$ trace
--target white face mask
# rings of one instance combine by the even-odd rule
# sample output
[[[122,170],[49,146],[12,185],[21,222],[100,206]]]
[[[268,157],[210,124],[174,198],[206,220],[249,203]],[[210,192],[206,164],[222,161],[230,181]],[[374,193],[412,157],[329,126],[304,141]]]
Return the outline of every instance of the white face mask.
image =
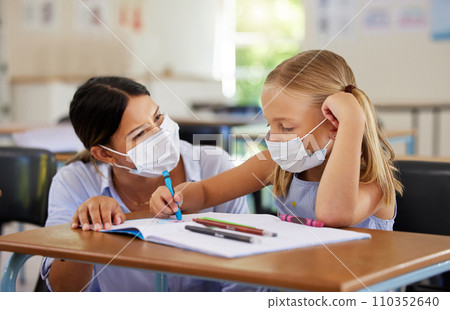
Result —
[[[113,166],[130,170],[130,173],[145,177],[156,177],[161,176],[164,170],[171,171],[177,166],[180,156],[180,149],[179,128],[178,124],[165,115],[159,131],[128,151],[127,154],[121,153],[104,146],[100,145],[103,148],[120,155],[129,157],[136,167],[136,169],[132,169],[128,167],[115,164]]]
[[[302,141],[305,138],[309,135],[327,120],[326,118],[314,128],[311,131],[301,138],[297,137],[291,140],[275,142],[269,141],[270,137],[270,131],[267,135],[265,141],[272,158],[283,170],[294,173],[299,173],[320,165],[325,161],[326,149],[332,139],[330,139],[323,149],[317,151],[310,155],[309,156]]]

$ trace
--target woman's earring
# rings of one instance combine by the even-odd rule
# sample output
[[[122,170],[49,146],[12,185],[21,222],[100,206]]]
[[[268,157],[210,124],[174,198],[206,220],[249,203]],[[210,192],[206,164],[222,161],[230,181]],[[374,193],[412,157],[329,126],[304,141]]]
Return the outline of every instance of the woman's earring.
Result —
[[[335,141],[336,136],[337,135],[333,135],[332,137]]]

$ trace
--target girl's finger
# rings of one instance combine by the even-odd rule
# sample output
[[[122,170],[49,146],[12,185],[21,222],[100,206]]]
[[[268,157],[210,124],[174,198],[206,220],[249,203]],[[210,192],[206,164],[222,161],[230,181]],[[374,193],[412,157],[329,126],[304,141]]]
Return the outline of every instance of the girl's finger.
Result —
[[[173,198],[167,205],[171,210],[173,213],[177,212],[177,211],[179,208],[177,204],[174,200]]]
[[[176,192],[175,193],[175,194],[173,198],[175,202],[177,202],[181,207],[182,201],[182,195]]]
[[[156,205],[155,216],[159,218],[167,218],[173,214],[175,214],[174,213],[171,208],[170,208],[165,204],[167,203],[163,203]]]
[[[326,119],[327,117],[328,121],[330,121],[335,128],[338,128],[339,122],[334,115],[330,110],[326,108],[326,109],[323,110],[323,113]]]

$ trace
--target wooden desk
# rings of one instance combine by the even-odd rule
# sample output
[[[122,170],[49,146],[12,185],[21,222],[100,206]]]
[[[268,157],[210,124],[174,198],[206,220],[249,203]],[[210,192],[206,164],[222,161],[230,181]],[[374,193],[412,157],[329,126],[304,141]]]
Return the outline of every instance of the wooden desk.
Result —
[[[0,127],[0,135],[11,135],[15,133],[18,133],[23,132],[29,130],[43,128],[51,126],[49,124],[35,123],[29,123],[13,122],[11,123],[1,124]]]
[[[173,117],[173,120],[181,126],[187,126],[191,125],[200,126],[225,126],[229,127],[261,123],[266,122],[261,113],[241,114],[219,113],[212,113],[196,112],[197,118],[191,117]]]
[[[197,118],[191,117],[174,117],[174,121],[178,123],[180,127],[180,138],[197,145],[201,141],[195,141],[195,140],[193,135],[197,134],[197,138],[209,141],[215,140],[216,144],[230,153],[232,149],[230,137],[232,127],[255,124],[259,124],[266,122],[261,113],[236,114],[226,113],[196,112]]]
[[[30,130],[38,129],[42,129],[51,127],[55,127],[54,125],[46,124],[19,123],[15,122],[17,123],[12,123],[0,125],[0,136],[9,136],[11,140],[11,145],[15,145],[14,140],[13,142],[12,135],[15,133],[19,133]],[[73,157],[76,153],[75,149],[74,151],[70,152],[60,152],[54,153],[56,159],[58,163],[63,164]]]
[[[7,235],[0,236],[0,250],[15,252],[4,271],[1,286],[2,290],[14,290],[17,273],[29,255],[40,255],[78,261],[105,264],[109,263],[120,266],[146,269],[164,273],[184,274],[199,277],[236,281],[291,290],[325,291],[386,290],[398,287],[450,270],[450,237],[424,234],[356,229],[352,230],[372,233],[372,239],[356,241],[277,252],[232,259],[216,257],[139,240],[126,236],[70,229],[70,223]]]
[[[436,162],[450,162],[450,157],[443,157],[423,156],[418,156],[402,155],[400,156],[396,156],[395,158],[396,162],[397,160],[410,161],[417,161]]]
[[[69,153],[55,153],[55,157],[58,162],[63,163],[67,162],[69,160],[74,156],[77,154],[75,152],[71,152]]]

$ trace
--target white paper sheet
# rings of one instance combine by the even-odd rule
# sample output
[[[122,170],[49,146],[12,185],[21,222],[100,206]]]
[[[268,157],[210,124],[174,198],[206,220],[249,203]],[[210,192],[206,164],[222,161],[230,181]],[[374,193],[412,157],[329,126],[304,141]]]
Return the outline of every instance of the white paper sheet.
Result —
[[[212,255],[229,258],[233,258],[276,251],[355,240],[370,238],[370,234],[354,232],[345,230],[330,228],[318,228],[285,222],[272,215],[253,214],[202,213],[198,214],[184,215],[182,222],[175,221],[171,222],[147,219],[131,220],[119,225],[113,226],[112,230],[132,228],[139,228],[145,240]],[[233,231],[233,233],[251,236],[257,239],[257,243],[249,243],[220,238],[189,231],[184,228],[186,225],[205,226],[191,221],[197,217],[209,217],[250,226],[277,233],[278,237],[267,237]]]

